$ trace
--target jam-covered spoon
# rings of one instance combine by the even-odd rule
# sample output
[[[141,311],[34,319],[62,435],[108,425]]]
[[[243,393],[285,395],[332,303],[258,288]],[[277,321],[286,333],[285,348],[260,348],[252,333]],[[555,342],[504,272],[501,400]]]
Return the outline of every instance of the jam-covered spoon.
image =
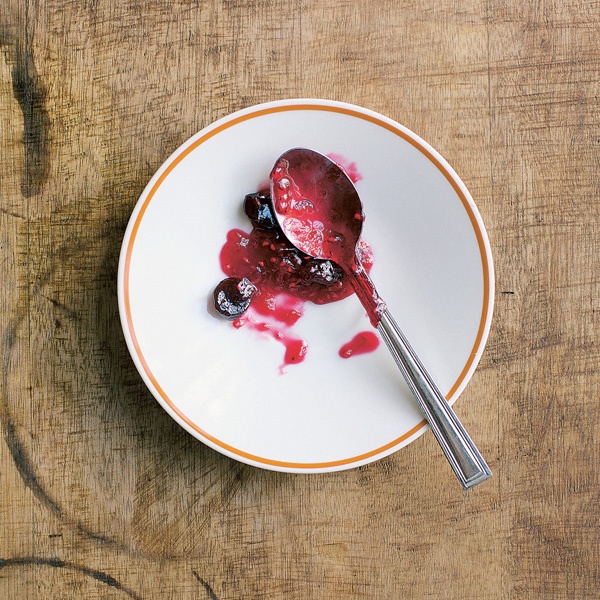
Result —
[[[332,260],[342,268],[366,311],[372,324],[380,333],[406,380],[435,436],[464,488],[470,488],[491,476],[490,469],[455,414],[393,318],[362,265],[357,245],[360,238],[364,216],[362,204],[354,184],[340,167],[326,156],[307,148],[295,148],[284,153],[276,162],[270,174],[271,199],[275,215],[288,240],[303,252],[316,258]]]

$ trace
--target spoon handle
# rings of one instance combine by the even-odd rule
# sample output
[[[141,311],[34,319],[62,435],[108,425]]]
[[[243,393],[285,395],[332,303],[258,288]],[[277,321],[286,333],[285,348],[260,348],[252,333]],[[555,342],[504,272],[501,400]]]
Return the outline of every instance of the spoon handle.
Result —
[[[491,476],[491,471],[449,404],[438,388],[395,321],[386,308],[382,314],[377,327],[406,380],[434,434],[461,483],[465,489],[475,486]]]

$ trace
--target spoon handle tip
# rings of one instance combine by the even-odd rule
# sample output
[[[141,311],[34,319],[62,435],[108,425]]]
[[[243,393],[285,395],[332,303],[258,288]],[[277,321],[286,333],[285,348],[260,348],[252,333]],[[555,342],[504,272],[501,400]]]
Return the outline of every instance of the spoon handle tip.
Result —
[[[388,310],[386,309],[383,313],[377,327],[418,403],[429,425],[463,487],[468,489],[488,479],[492,474],[490,469],[451,407],[427,371]]]

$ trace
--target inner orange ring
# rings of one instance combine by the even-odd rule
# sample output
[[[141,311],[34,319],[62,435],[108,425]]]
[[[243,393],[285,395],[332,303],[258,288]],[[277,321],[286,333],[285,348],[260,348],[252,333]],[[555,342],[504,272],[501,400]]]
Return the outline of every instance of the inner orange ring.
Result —
[[[170,399],[153,374],[143,354],[135,333],[131,311],[129,292],[129,277],[131,257],[136,236],[147,207],[160,186],[177,165],[194,150],[202,144],[219,133],[249,119],[275,113],[296,110],[314,110],[341,113],[373,123],[397,135],[417,149],[424,155],[440,170],[459,197],[468,215],[476,236],[482,262],[483,274],[483,306],[478,330],[474,344],[468,360],[456,381],[445,397],[450,400],[462,383],[471,367],[483,340],[490,300],[489,267],[484,238],[473,210],[461,187],[444,165],[429,150],[403,131],[373,115],[366,114],[345,107],[310,104],[296,104],[264,108],[244,114],[225,122],[201,136],[172,159],[150,190],[137,215],[132,228],[126,251],[124,266],[124,301],[126,320],[136,354],[148,378],[157,392],[175,414],[193,430],[217,446],[236,456],[258,463],[278,467],[296,469],[318,469],[341,466],[359,462],[385,452],[414,435],[426,425],[426,420],[422,421],[398,438],[374,450],[349,458],[332,461],[313,463],[301,463],[275,460],[255,455],[236,448],[218,439],[202,429],[188,418]]]

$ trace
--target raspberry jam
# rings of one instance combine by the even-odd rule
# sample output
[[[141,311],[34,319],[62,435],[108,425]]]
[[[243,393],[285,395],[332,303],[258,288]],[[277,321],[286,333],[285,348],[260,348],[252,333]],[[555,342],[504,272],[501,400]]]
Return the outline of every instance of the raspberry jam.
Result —
[[[308,301],[318,305],[339,301],[351,295],[353,288],[337,264],[329,260],[313,258],[295,248],[287,239],[273,215],[270,195],[268,190],[246,195],[244,202],[244,210],[253,226],[250,232],[235,228],[228,232],[219,257],[221,269],[227,277],[214,290],[215,308],[220,315],[232,321],[233,327],[248,329],[275,340],[283,345],[285,350],[279,372],[283,373],[286,366],[301,363],[305,358],[308,346],[293,330],[293,326],[304,315],[304,304]],[[378,337],[373,332],[365,332],[370,343],[354,343],[352,352],[345,357],[375,350],[378,344]],[[374,263],[370,247],[361,239],[358,249],[365,270],[369,271]],[[352,162],[352,176],[358,180],[360,176]]]

